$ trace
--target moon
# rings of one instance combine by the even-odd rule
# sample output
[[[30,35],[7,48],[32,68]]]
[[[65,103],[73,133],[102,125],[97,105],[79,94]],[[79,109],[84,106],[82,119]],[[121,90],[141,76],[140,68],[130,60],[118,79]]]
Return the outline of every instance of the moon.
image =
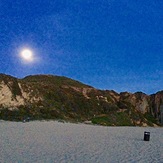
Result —
[[[22,59],[28,62],[32,62],[33,60],[33,52],[29,49],[24,49],[21,51],[21,55]]]

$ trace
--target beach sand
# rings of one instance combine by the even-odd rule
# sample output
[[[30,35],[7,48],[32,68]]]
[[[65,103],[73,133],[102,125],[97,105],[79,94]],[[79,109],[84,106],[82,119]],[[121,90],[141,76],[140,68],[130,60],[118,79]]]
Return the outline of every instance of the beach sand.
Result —
[[[163,163],[163,128],[158,127],[154,128],[150,127],[111,127],[97,126],[82,124],[63,123],[55,121],[32,121],[27,123],[17,122],[12,122],[0,121],[0,163],[12,163],[16,162],[20,163],[27,162],[60,163],[74,162],[75,163],[106,163],[114,163],[118,162],[123,163],[129,162],[136,163]],[[144,131],[150,131],[150,141],[144,141]]]

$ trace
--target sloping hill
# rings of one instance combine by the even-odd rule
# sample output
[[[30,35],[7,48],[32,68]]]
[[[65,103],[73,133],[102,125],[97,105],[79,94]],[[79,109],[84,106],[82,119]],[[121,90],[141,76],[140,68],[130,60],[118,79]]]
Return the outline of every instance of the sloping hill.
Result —
[[[40,83],[49,84],[56,85],[57,87],[65,85],[77,87],[81,88],[86,87],[91,87],[89,86],[84,84],[78,81],[76,81],[72,79],[62,76],[46,75],[30,75],[32,76],[28,76],[22,79],[22,81],[33,83]]]
[[[89,121],[96,124],[107,125],[132,125],[145,126],[147,125],[152,126],[158,123],[161,118],[160,115],[160,108],[162,105],[163,93],[159,92],[156,94],[150,96],[143,93],[139,92],[132,94],[133,93],[124,92],[119,94],[114,91],[105,90],[98,90],[90,86],[84,84],[80,82],[64,77],[49,75],[38,75],[28,76],[22,79],[17,79],[11,76],[3,74],[0,74],[0,118],[8,120],[22,120],[26,117],[30,117],[33,119],[61,119],[78,122]]]

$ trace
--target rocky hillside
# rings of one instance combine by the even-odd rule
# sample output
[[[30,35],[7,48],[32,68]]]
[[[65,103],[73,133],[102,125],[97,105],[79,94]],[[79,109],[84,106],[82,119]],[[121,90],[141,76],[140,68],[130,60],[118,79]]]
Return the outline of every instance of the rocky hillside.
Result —
[[[33,119],[60,119],[77,122],[82,122],[86,121],[90,123],[105,125],[115,125],[150,126],[159,125],[161,121],[161,109],[163,105],[163,91],[152,95],[147,95],[141,92],[133,93],[123,92],[119,94],[114,91],[104,90],[98,90],[92,87],[71,79],[64,77],[48,75],[40,75],[28,76],[22,79],[18,79],[14,77],[4,74],[0,74],[0,118],[7,120],[22,120],[26,117],[29,117]]]

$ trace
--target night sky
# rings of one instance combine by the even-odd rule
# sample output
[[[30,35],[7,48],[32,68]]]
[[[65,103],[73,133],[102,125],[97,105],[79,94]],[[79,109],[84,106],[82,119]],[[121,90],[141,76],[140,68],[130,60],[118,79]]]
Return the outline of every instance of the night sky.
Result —
[[[126,91],[131,92],[141,91],[148,94],[154,93],[163,89],[163,0],[0,0],[0,72],[20,78],[33,74],[49,74],[69,77],[99,89],[103,89],[114,90],[118,92]],[[32,60],[26,60],[22,58],[21,53],[25,49],[30,49],[33,55]]]

